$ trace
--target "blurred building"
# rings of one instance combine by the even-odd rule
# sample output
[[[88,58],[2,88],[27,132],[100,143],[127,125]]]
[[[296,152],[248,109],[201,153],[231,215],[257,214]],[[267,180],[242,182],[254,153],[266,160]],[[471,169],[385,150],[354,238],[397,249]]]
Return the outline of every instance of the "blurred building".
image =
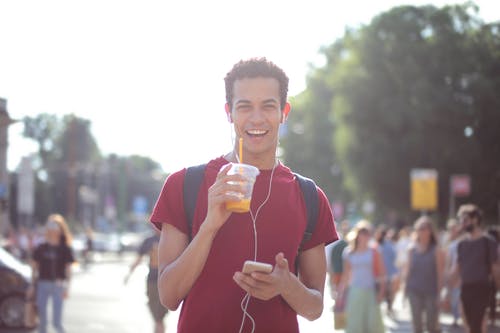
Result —
[[[9,177],[7,167],[8,132],[8,127],[16,121],[11,118],[10,117],[7,110],[7,100],[3,98],[0,98],[0,234],[4,234],[7,229],[9,222],[9,216],[7,207],[9,196]]]

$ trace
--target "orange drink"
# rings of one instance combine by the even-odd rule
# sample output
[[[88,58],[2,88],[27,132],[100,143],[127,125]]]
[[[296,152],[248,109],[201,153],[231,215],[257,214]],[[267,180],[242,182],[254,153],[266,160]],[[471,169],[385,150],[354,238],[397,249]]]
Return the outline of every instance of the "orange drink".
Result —
[[[227,210],[234,212],[240,213],[244,213],[250,211],[250,206],[254,183],[259,172],[257,168],[251,165],[239,163],[233,163],[229,171],[228,170],[228,175],[240,174],[244,177],[244,181],[239,181],[235,182],[231,181],[230,183],[237,184],[242,186],[242,192],[230,192],[228,193],[239,198],[236,200],[227,201],[225,205]]]
[[[226,204],[226,209],[233,212],[243,213],[244,212],[248,212],[250,209],[250,199],[242,199],[238,201],[227,201]]]

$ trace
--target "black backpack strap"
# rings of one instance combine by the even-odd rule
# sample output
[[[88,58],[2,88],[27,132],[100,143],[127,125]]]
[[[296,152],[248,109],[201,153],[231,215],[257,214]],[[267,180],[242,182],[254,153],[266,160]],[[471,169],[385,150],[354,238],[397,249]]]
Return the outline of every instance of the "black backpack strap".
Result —
[[[307,212],[307,224],[306,229],[304,233],[302,241],[299,247],[299,252],[301,251],[304,244],[306,242],[310,239],[313,233],[318,219],[319,211],[319,202],[317,189],[314,181],[301,175],[297,173],[294,173],[298,182],[300,186],[305,203]]]
[[[192,227],[195,209],[199,190],[204,177],[205,172],[206,164],[202,164],[200,165],[187,167],[184,180],[183,192],[184,210],[186,215],[188,227],[189,237],[190,242],[192,238]]]

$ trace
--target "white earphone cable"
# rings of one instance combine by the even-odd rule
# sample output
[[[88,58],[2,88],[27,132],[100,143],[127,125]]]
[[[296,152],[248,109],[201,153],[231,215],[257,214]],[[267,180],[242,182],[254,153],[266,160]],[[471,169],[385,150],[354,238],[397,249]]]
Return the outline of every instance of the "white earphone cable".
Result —
[[[267,196],[257,209],[255,215],[253,214],[251,210],[249,211],[252,221],[254,237],[254,261],[258,260],[257,259],[257,233],[256,224],[257,218],[261,209],[268,201],[270,197],[272,186],[272,182],[274,174],[275,169],[278,164],[277,160],[273,167],[271,172],[268,190]],[[240,306],[243,312],[243,315],[240,327],[239,333],[242,333],[243,328],[246,316],[250,319],[252,326],[251,333],[253,333],[255,329],[255,321],[253,317],[248,313],[247,308],[251,297],[249,293],[246,293],[241,302]]]

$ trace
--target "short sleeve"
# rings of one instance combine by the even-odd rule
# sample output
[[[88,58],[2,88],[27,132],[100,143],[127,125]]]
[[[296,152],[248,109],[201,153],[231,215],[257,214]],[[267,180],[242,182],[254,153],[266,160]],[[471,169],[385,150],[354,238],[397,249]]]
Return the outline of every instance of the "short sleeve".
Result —
[[[186,218],[184,211],[183,190],[184,177],[186,169],[181,170],[168,176],[164,184],[153,210],[150,221],[158,230],[161,230],[163,224],[167,223],[175,227],[183,233],[188,234]]]
[[[41,245],[39,245],[34,249],[32,257],[33,261],[37,263],[38,265],[40,261],[40,255]]]
[[[339,239],[339,237],[335,227],[333,215],[330,205],[326,196],[322,190],[317,186],[318,198],[318,211],[318,220],[313,233],[310,240],[306,242],[303,247],[303,250],[307,250],[312,248],[322,243],[327,245]]]
[[[65,247],[65,263],[68,264],[75,262],[75,261],[72,249],[70,246],[66,246],[68,247]]]
[[[350,250],[350,248],[348,247],[346,247],[343,249],[342,256],[343,261],[347,260],[349,256]]]

